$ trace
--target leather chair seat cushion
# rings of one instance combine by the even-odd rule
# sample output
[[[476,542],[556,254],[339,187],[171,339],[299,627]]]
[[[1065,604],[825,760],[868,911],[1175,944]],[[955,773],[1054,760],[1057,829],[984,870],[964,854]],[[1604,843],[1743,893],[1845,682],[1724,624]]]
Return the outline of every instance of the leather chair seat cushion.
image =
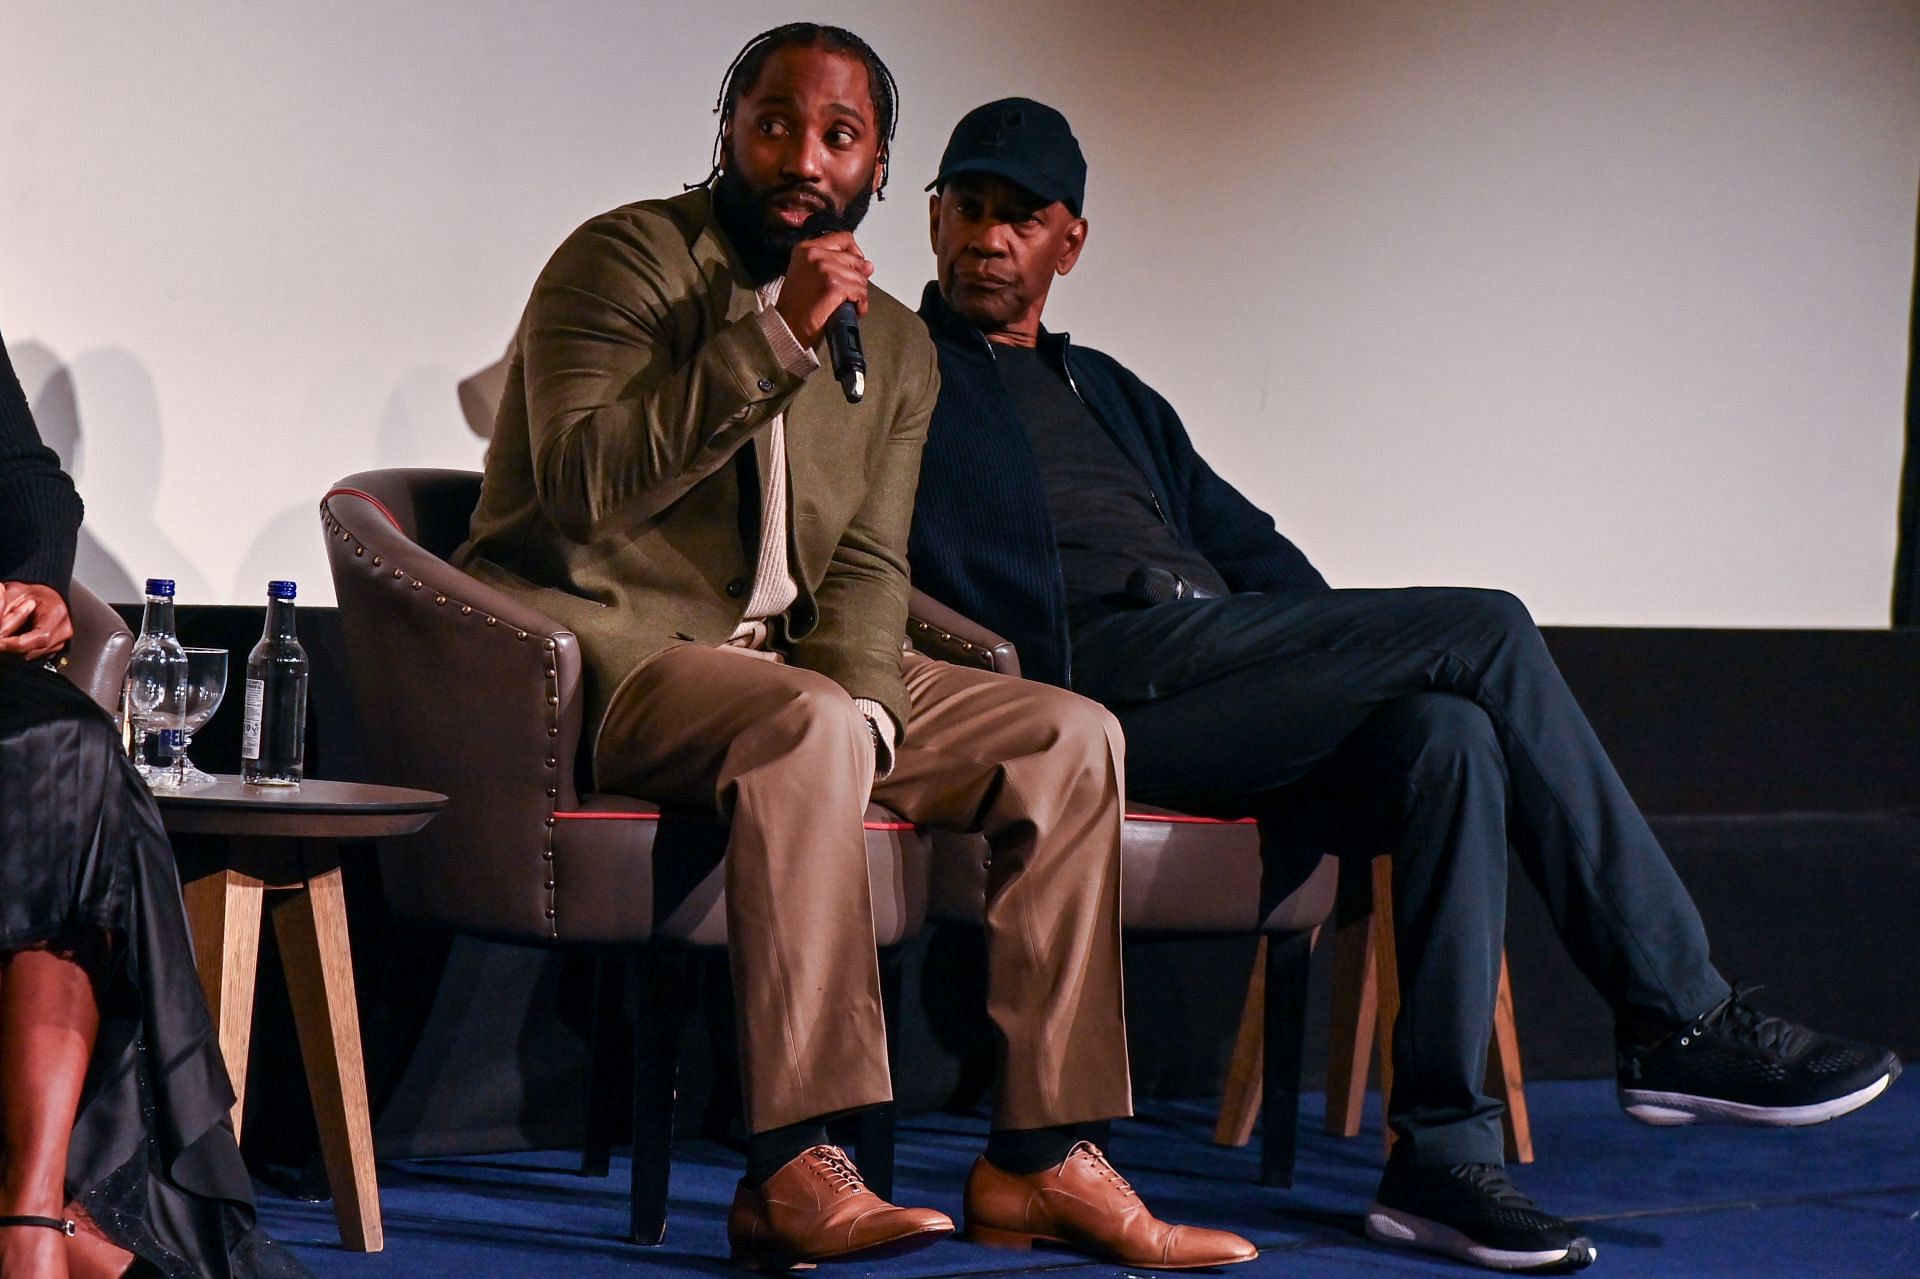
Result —
[[[662,812],[656,806],[622,796],[587,795],[575,809],[555,813],[552,872],[558,936],[567,943],[628,943],[648,937],[699,946],[726,945],[723,857],[728,833],[725,824],[700,814]],[[887,809],[872,805],[866,814],[866,845],[877,944],[898,944],[919,930],[927,908],[930,854],[921,833]]]
[[[1251,820],[1233,821],[1194,817],[1144,805],[1130,805],[1122,836],[1122,925],[1129,934],[1226,935],[1252,932],[1293,933],[1317,927],[1332,911],[1336,886],[1337,860],[1281,850],[1266,864],[1259,829]],[[932,832],[933,865],[930,910],[935,919],[977,924],[982,922],[989,848],[984,836]]]

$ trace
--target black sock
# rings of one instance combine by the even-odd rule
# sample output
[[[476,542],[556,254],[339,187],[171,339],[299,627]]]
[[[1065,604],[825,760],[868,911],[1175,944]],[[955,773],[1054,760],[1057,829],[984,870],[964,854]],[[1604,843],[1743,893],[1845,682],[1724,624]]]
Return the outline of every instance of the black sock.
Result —
[[[987,1161],[1006,1173],[1024,1175],[1051,1169],[1062,1163],[1075,1145],[1084,1140],[1103,1147],[1111,1130],[1108,1121],[1022,1129],[996,1129],[991,1132],[985,1155]]]
[[[828,1137],[824,1124],[819,1118],[752,1134],[748,1141],[746,1179],[754,1187],[762,1184],[798,1155],[814,1146],[827,1143]]]
[[[1638,1048],[1653,1048],[1664,1042],[1685,1023],[1673,1021],[1653,1010],[1637,1006],[1629,1006],[1621,1011],[1616,1017],[1616,1040],[1621,1044]]]

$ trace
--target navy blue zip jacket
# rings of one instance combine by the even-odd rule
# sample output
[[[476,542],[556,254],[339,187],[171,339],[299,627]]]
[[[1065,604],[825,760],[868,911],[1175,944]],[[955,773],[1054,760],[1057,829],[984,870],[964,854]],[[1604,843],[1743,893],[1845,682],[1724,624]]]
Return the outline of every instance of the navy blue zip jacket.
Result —
[[[999,378],[990,344],[974,326],[947,306],[934,283],[927,284],[919,311],[936,344],[942,385],[923,454],[909,554],[914,586],[1013,642],[1026,677],[1070,687],[1071,655],[1064,582],[1040,475],[1013,401]],[[1111,357],[1042,329],[1040,349],[1064,368],[1077,395],[1144,475],[1160,513],[1184,542],[1206,557],[1235,592],[1327,590],[1325,579],[1263,512],[1217,475],[1195,451],[1177,414],[1165,400]]]

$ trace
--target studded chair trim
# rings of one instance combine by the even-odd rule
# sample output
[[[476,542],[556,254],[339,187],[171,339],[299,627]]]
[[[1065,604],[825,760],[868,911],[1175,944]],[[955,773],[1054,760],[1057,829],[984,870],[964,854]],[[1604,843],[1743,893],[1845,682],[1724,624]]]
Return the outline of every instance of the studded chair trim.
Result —
[[[493,934],[559,940],[562,935],[552,839],[557,812],[574,802],[573,761],[579,734],[579,659],[572,633],[454,568],[414,541],[394,510],[355,476],[331,489],[319,504],[348,640],[348,657],[370,753],[386,775],[399,782],[426,781],[456,797],[477,797],[491,846],[518,845],[538,858],[508,877],[509,886],[532,884],[538,908],[529,911],[518,893],[470,889],[431,893],[434,900],[395,904],[411,913]],[[397,635],[412,641],[449,673],[463,670],[485,690],[454,686],[445,697],[471,700],[423,710],[389,688]],[[408,874],[402,845],[391,854],[402,879],[431,884],[442,876]],[[435,824],[438,840],[459,839],[457,810]],[[479,860],[500,861],[475,838],[461,853]],[[477,731],[490,734],[490,742],[464,740]],[[378,604],[379,587],[399,594]],[[379,517],[377,523],[354,513],[354,506]],[[438,733],[420,721],[438,719]],[[437,473],[457,482],[462,473]]]

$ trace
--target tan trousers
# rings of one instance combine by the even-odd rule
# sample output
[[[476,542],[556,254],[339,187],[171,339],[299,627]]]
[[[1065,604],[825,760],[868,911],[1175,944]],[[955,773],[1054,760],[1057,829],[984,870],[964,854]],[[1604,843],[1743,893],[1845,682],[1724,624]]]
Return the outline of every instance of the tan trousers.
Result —
[[[599,789],[715,811],[731,820],[724,882],[746,1112],[752,1132],[888,1101],[891,1096],[863,825],[868,796],[917,824],[986,834],[993,853],[985,909],[989,1013],[1003,1040],[994,1126],[1021,1129],[1131,1114],[1120,952],[1119,844],[1122,815],[1123,742],[1117,722],[1097,703],[1048,686],[903,654],[912,712],[890,776],[877,781],[870,731],[848,694],[830,679],[749,650],[688,646],[654,658],[618,689],[599,739],[596,772]]]

